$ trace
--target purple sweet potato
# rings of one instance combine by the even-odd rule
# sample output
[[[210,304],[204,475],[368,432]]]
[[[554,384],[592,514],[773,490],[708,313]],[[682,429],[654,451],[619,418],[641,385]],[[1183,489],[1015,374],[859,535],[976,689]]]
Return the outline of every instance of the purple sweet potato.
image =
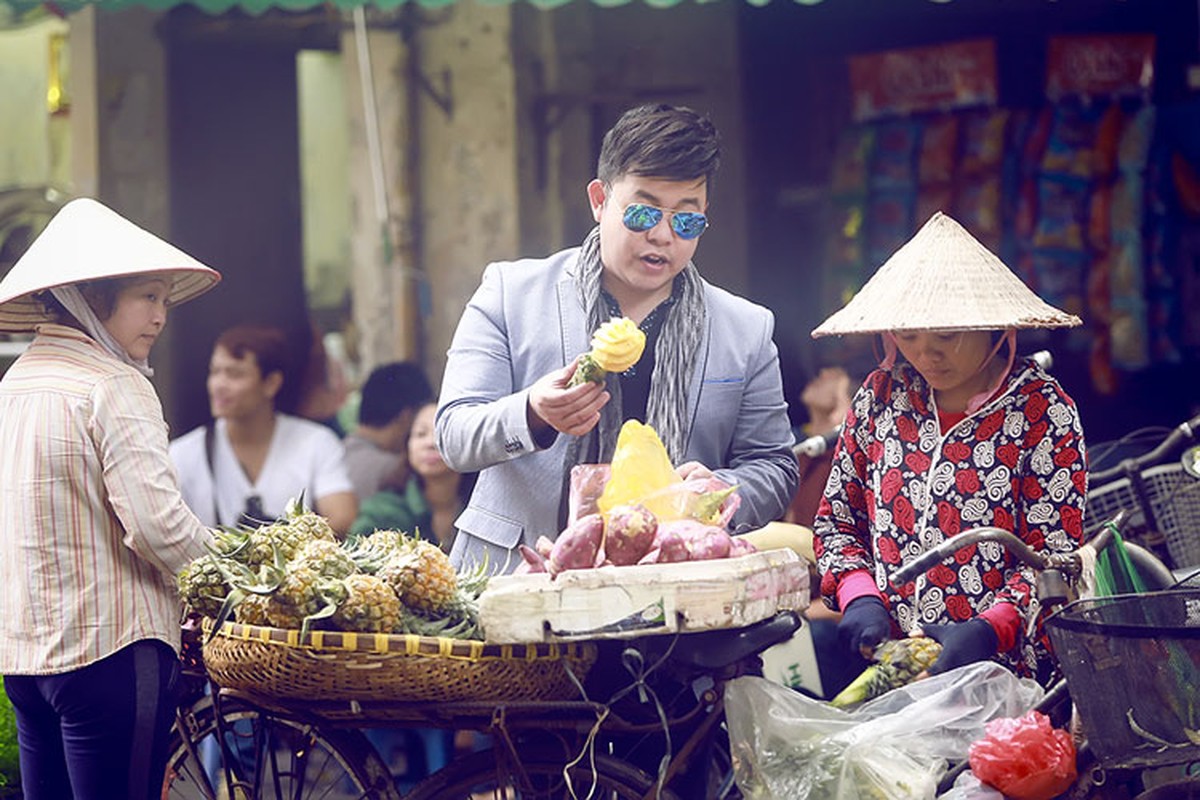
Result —
[[[758,552],[758,548],[753,543],[746,539],[739,537],[732,537],[731,545],[729,555],[730,558],[738,557]]]
[[[659,537],[655,544],[661,548],[669,536],[676,537],[682,542],[687,553],[687,560],[708,560],[729,557],[732,538],[724,528],[705,524],[690,518],[659,523]],[[660,562],[664,560],[660,554]]]
[[[642,505],[634,504],[616,506],[610,510],[606,518],[604,544],[605,553],[609,562],[618,566],[636,564],[650,549],[654,542],[658,524],[654,515]]]
[[[519,574],[534,573],[544,573],[548,571],[547,566],[547,561],[546,556],[522,543],[518,548],[521,556],[524,560],[517,568],[515,572]]]
[[[582,516],[565,529],[554,542],[548,561],[548,569],[552,576],[569,569],[583,569],[596,566],[598,556],[602,561],[602,543],[604,528],[603,517],[599,513]]]
[[[642,565],[658,563],[661,552],[660,547],[656,545],[651,548],[642,558],[638,560],[637,564]]]
[[[656,563],[674,563],[690,560],[690,555],[685,539],[677,532],[669,530],[657,537],[655,549],[658,553]]]
[[[692,538],[685,540],[692,560],[707,560],[729,558],[732,545],[732,538],[724,528],[713,526],[705,526],[704,530]]]

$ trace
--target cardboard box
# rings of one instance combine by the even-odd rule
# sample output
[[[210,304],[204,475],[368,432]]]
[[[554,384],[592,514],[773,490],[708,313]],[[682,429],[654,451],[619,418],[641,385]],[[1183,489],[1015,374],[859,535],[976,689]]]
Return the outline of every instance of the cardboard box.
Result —
[[[743,626],[766,618],[783,609],[804,610],[809,600],[809,576],[807,563],[790,549],[754,553],[736,558],[690,562],[568,570],[551,579],[548,574],[528,574],[494,577],[480,599],[480,615],[487,641],[501,643],[547,642],[610,638],[622,639],[651,634],[686,632]]]

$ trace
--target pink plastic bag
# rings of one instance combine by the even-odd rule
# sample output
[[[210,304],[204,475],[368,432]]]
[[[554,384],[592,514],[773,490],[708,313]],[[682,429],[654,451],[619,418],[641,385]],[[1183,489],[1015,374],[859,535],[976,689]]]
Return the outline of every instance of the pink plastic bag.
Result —
[[[985,737],[971,744],[969,750],[969,763],[973,773],[982,781],[994,787],[1013,800],[1050,800],[1066,791],[1076,779],[1076,752],[1073,740],[1068,732],[1053,728],[1047,716],[1037,711],[1031,711],[1021,717],[996,719],[985,725]]]
[[[611,475],[611,466],[607,464],[579,464],[572,467],[570,475],[568,505],[568,526],[581,517],[599,512],[598,501]]]

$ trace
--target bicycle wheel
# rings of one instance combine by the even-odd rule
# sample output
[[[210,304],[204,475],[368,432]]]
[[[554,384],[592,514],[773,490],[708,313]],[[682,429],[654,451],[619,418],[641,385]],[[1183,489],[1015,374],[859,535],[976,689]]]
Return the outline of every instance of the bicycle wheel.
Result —
[[[361,732],[337,729],[323,730],[305,722],[261,713],[255,708],[227,700],[222,703],[224,742],[229,757],[224,760],[211,697],[203,697],[182,713],[171,732],[162,799],[172,800],[400,800],[393,778]]]
[[[601,755],[596,755],[594,775],[591,764],[585,760],[570,770],[570,781],[564,774],[564,764],[562,758],[541,752],[522,757],[519,769],[511,768],[492,751],[482,751],[452,761],[449,765],[420,783],[406,796],[405,800],[561,800],[640,800],[652,789],[653,781],[646,773],[624,762]],[[678,800],[673,793],[664,790],[663,800]],[[517,775],[522,770],[525,776]]]

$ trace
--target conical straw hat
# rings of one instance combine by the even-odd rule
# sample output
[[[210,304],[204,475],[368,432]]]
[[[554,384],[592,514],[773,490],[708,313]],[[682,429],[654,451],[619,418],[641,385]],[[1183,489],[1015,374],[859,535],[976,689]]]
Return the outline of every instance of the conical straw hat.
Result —
[[[833,314],[810,334],[815,338],[832,335],[897,331],[942,330],[951,331],[1074,327],[1082,324],[1081,319],[1049,305],[1038,297],[998,258],[953,219],[938,211],[910,241],[897,250],[843,308]]]
[[[220,274],[91,198],[79,198],[64,205],[0,283],[0,331],[14,332],[31,331],[37,325],[52,319],[33,295],[48,288],[106,278],[165,273],[172,283],[168,301],[172,306],[189,300],[212,288],[220,279]]]

